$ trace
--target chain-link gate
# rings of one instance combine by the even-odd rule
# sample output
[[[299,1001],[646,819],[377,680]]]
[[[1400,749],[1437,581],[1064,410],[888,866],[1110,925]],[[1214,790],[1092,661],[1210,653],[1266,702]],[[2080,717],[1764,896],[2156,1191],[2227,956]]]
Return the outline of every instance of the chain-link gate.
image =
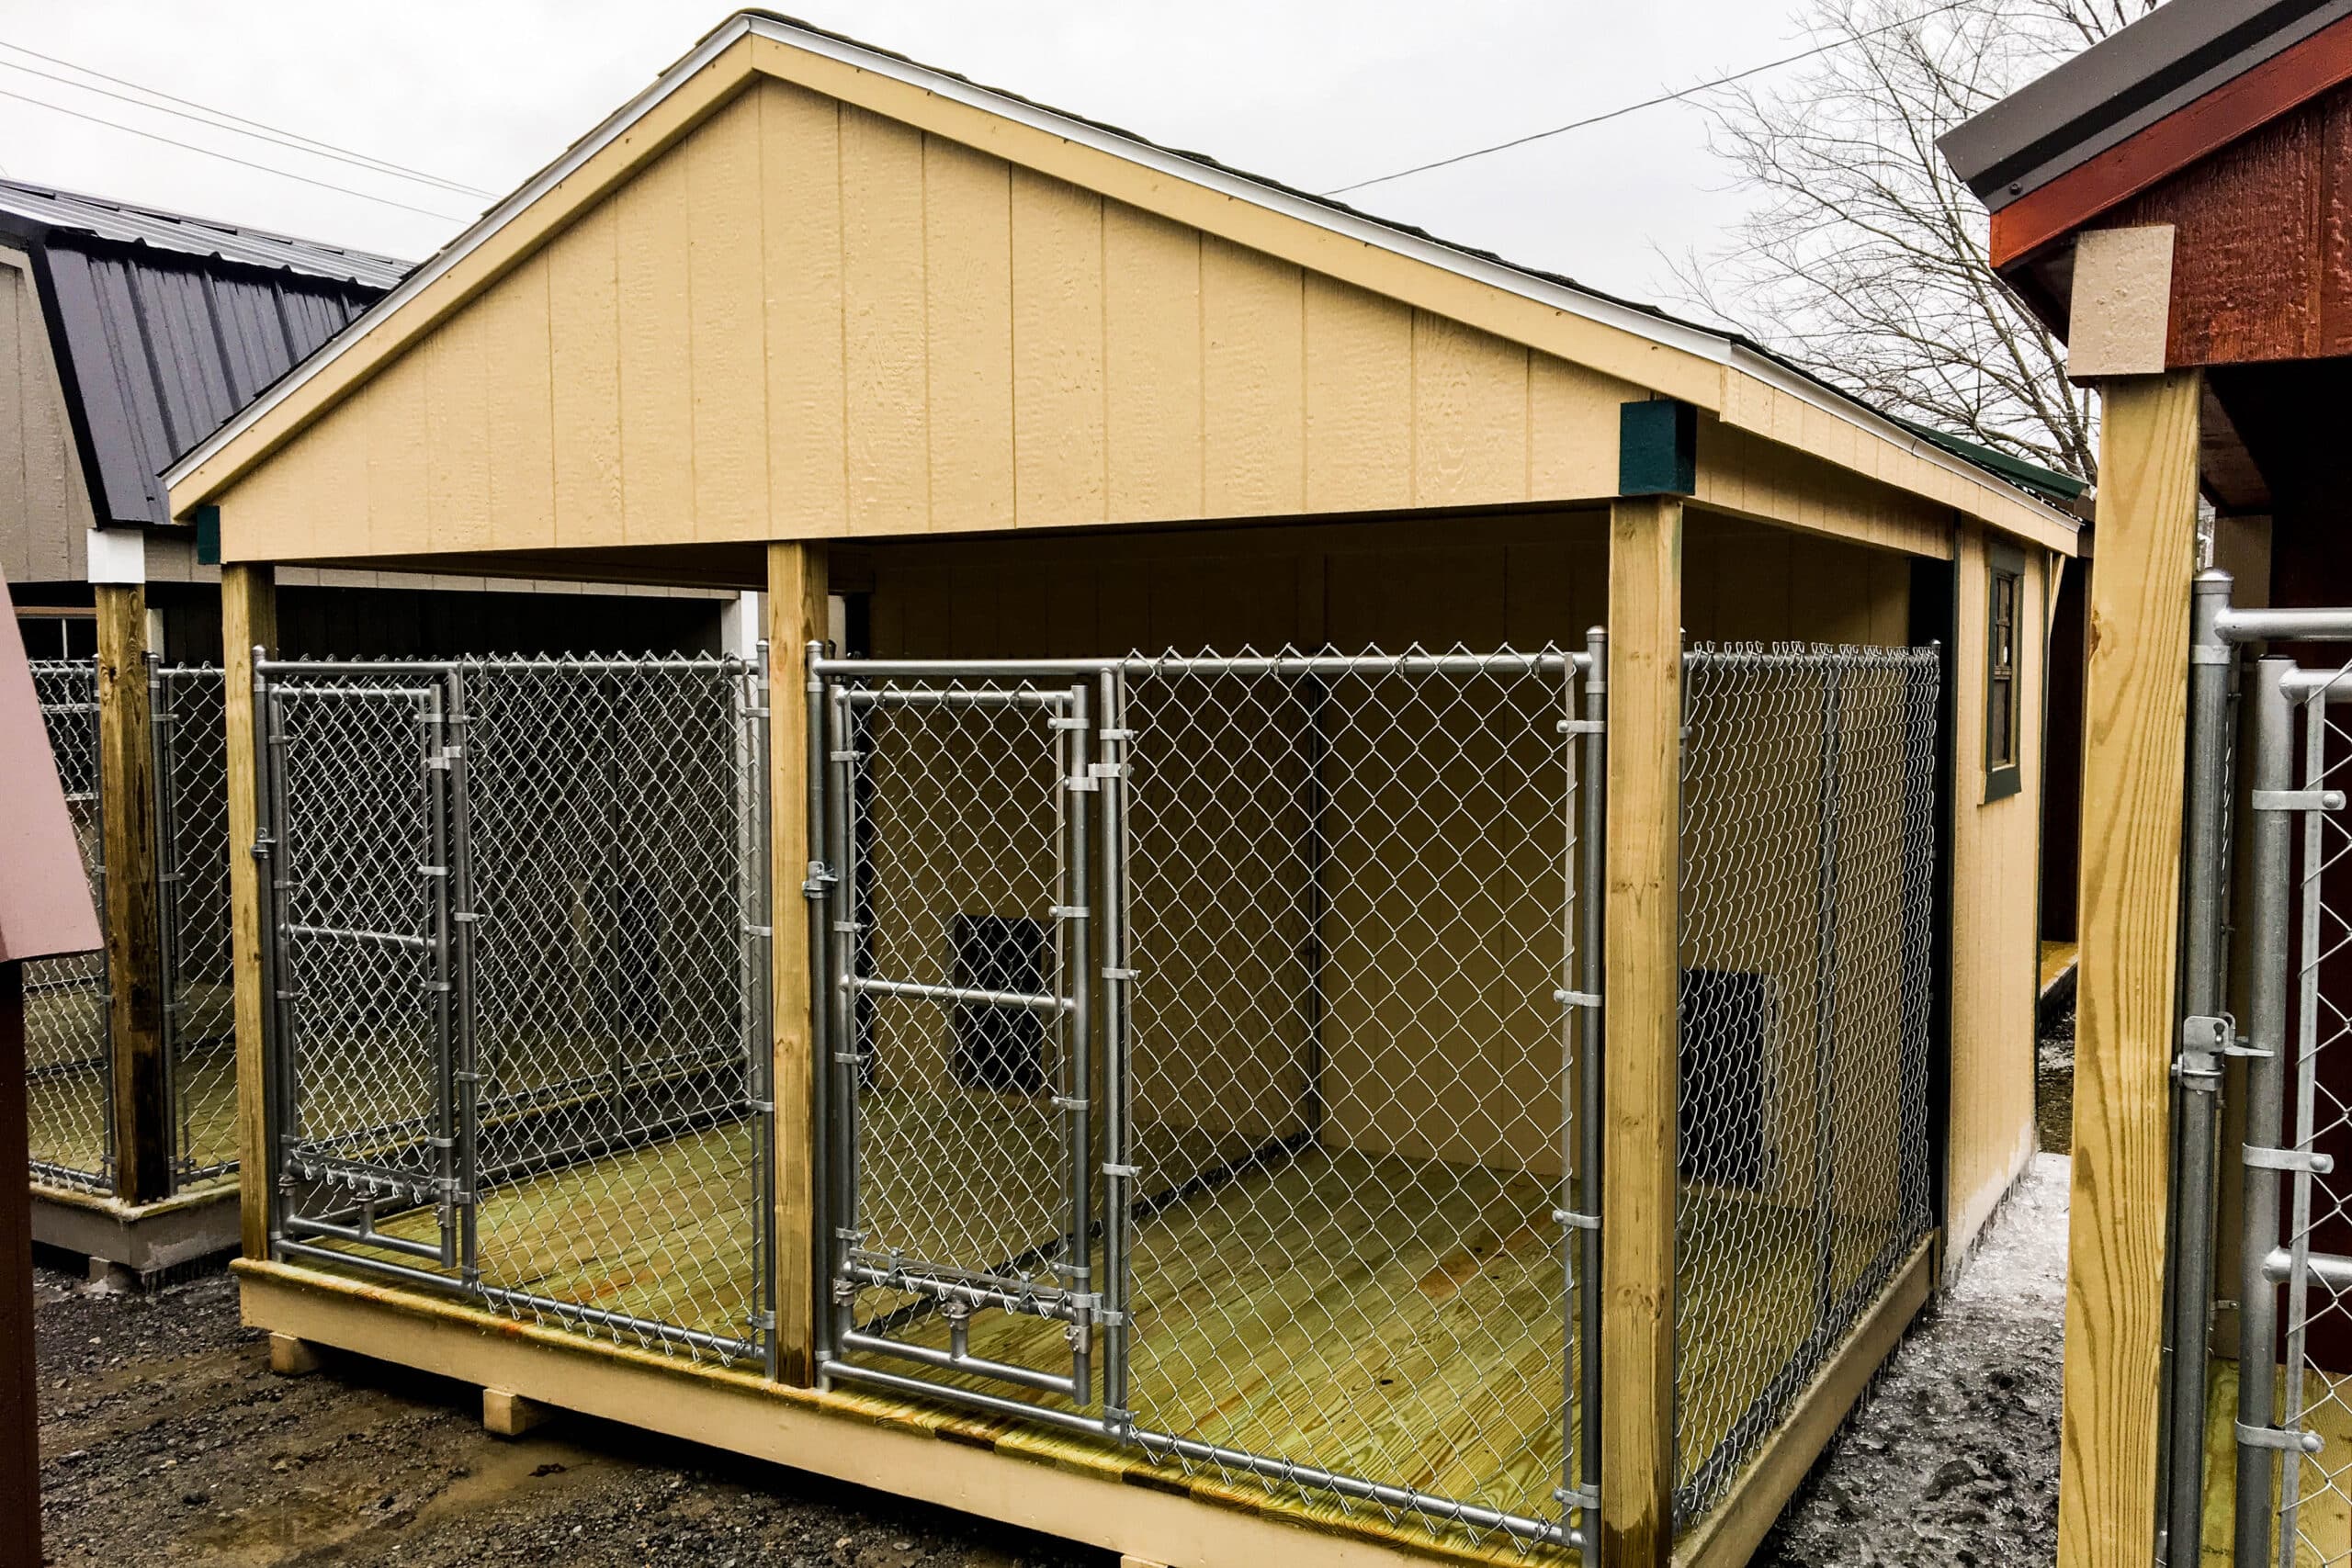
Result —
[[[114,1184],[114,1126],[109,1002],[106,953],[100,950],[29,963],[25,969],[28,1105],[31,1178],[36,1183],[107,1193]],[[96,905],[104,910],[104,886],[97,676],[94,660],[29,661],[35,690]]]
[[[1685,657],[1676,1281],[1678,1517],[1688,1523],[1718,1499],[1934,1224],[1928,1156],[1939,649],[1738,645],[1693,647]]]
[[[819,1034],[827,1061],[825,1228],[832,1311],[822,1320],[824,1376],[1124,1439],[1160,1461],[1302,1490],[1444,1530],[1574,1546],[1593,1496],[1597,1224],[1599,1029],[1598,850],[1602,693],[1589,653],[1232,657],[947,662],[829,660],[810,651]]]
[[[773,1357],[771,1134],[764,667],[729,658],[257,665],[257,775],[261,779],[273,1244],[280,1254],[460,1291],[520,1316],[677,1353],[734,1360]]]

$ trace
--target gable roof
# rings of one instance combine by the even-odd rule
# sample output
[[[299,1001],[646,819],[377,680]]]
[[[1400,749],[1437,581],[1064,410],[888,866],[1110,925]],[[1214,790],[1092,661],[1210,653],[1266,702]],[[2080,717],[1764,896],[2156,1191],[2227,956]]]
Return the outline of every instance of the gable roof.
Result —
[[[1992,260],[2005,266],[2309,98],[2352,78],[2352,0],[2170,0],[1946,133],[1937,143],[1946,160],[1993,215]]]
[[[650,86],[483,216],[306,363],[174,465],[167,477],[178,512],[204,502],[366,379],[373,368],[489,285],[559,226],[707,115],[739,80],[764,71],[840,97],[878,80],[956,119],[964,141],[1082,186],[1105,158],[1150,181],[1148,203],[1164,215],[1322,271],[1333,243],[1414,265],[1422,298],[1389,289],[1408,302],[1706,409],[1778,440],[1799,420],[1779,411],[1784,402],[1831,419],[1867,439],[1868,458],[1847,465],[2070,551],[2076,525],[1996,471],[1928,439],[1811,372],[1749,341],[1431,234],[1128,132],[769,12],[743,11],[728,19]],[[1023,154],[1011,148],[1013,136],[1042,134]],[[354,354],[389,322],[386,344]],[[558,211],[532,215],[543,199]]]
[[[355,319],[405,271],[404,263],[317,243],[13,181],[0,181],[0,242],[20,246],[34,265],[49,333],[96,522],[121,525],[167,524],[171,519],[164,469]]]

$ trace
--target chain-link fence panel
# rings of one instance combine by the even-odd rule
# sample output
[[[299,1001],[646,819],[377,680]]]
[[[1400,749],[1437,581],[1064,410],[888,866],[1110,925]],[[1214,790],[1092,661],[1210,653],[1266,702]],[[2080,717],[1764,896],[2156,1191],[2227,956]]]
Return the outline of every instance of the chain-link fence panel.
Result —
[[[1685,659],[1676,1281],[1678,1516],[1687,1521],[1715,1501],[1931,1224],[1927,1113],[1931,980],[1939,654],[1934,649],[1696,646]]]
[[[91,1191],[111,1190],[114,1167],[111,1056],[107,964],[103,949],[27,964],[24,971],[30,1178],[37,1183]],[[95,660],[31,660],[32,680],[95,902],[103,911],[104,891],[97,678]]]
[[[1124,726],[1131,732],[1126,919],[1134,982],[1127,1110],[1133,1178],[1128,1396],[1137,1439],[1159,1457],[1377,1510],[1445,1533],[1503,1534],[1524,1546],[1564,1540],[1578,1470],[1573,1453],[1580,1294],[1585,1125],[1577,1116],[1587,987],[1577,919],[1593,885],[1579,818],[1577,736],[1586,718],[1576,660],[1548,651],[1471,656],[1159,660],[1131,666]]]
[[[164,1064],[172,1119],[172,1181],[176,1191],[218,1182],[236,1171],[238,1152],[225,699],[222,671],[214,666],[159,668],[153,682],[159,912],[164,995]]]
[[[1598,762],[1600,725],[1577,655],[1132,657],[1057,663],[828,661],[821,688],[828,800],[820,816],[831,931],[823,1029],[831,1066],[827,1229],[836,1292],[826,1375],[1128,1439],[1156,1459],[1460,1536],[1571,1543],[1592,1472],[1568,1390],[1582,1383],[1597,1162],[1576,1107],[1598,1065],[1597,950],[1580,925],[1593,875],[1577,767]]]
[[[633,1344],[735,1357],[759,1355],[767,1314],[763,1251],[767,1143],[765,721],[758,676],[740,660],[582,660],[469,663],[460,671],[465,758],[459,853],[470,870],[470,959],[465,985],[478,1102],[473,1111],[478,1285],[516,1315],[605,1334]]]
[[[270,667],[268,674],[273,958],[281,1001],[273,1035],[281,1251],[366,1265],[472,1293],[520,1317],[698,1358],[758,1359],[766,1351],[771,1190],[764,680],[741,660],[586,659]]]

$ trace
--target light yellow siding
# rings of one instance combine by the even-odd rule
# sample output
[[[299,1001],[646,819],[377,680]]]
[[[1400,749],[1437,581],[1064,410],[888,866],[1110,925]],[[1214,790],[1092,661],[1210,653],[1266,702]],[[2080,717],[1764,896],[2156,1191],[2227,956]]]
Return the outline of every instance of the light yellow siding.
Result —
[[[1614,486],[1617,408],[1635,388],[797,87],[767,81],[723,105],[232,488],[223,499],[225,547],[232,558],[307,558],[1087,525],[1107,522],[1273,517],[1596,499]],[[365,486],[331,483],[363,466]]]
[[[2047,647],[2033,631],[2048,625],[2045,579],[2037,552],[2027,550],[2018,615],[2020,792],[1990,804],[1984,801],[1984,691],[1987,629],[1987,560],[1983,532],[1973,527],[1963,535],[1958,566],[1955,716],[1951,1120],[1948,1173],[1948,1235],[1954,1257],[1962,1255],[2035,1148],[2035,1020],[2038,983],[2038,880],[2043,742],[2041,712]]]

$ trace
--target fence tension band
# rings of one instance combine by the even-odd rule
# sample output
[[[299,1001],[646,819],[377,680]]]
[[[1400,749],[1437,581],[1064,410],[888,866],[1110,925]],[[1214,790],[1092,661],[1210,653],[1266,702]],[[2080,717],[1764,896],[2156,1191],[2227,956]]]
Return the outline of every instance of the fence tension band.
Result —
[[[2234,1423],[2236,1440],[2241,1446],[2315,1455],[2324,1449],[2324,1441],[2319,1433],[2311,1430],[2250,1427],[2242,1422]]]
[[[2242,1145],[2242,1163],[2250,1168],[2293,1173],[2331,1174],[2334,1168],[2332,1156],[2313,1150],[2249,1145]]]
[[[2312,790],[2256,790],[2251,793],[2251,806],[2253,810],[2287,812],[2337,811],[2345,808],[2346,792],[2330,789]]]

